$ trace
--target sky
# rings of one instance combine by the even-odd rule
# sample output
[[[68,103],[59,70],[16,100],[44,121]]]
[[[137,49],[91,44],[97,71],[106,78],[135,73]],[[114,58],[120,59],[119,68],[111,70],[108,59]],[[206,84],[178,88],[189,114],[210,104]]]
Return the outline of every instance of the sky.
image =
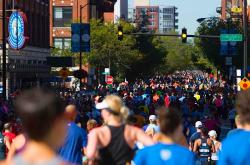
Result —
[[[203,18],[208,17],[218,16],[218,14],[216,12],[216,8],[221,6],[221,0],[166,0],[166,4],[171,6],[173,5],[177,7],[178,8],[177,11],[179,14],[178,18],[179,20],[178,24],[179,28],[179,30],[184,27],[187,28],[187,33],[190,34],[194,34],[199,24],[196,20],[199,18]]]

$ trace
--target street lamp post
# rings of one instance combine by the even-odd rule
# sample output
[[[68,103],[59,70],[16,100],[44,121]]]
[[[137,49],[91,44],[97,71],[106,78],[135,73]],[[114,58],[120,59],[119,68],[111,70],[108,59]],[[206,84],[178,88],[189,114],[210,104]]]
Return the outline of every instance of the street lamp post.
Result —
[[[243,58],[244,64],[243,75],[246,76],[247,70],[247,46],[248,43],[247,34],[248,36],[247,32],[248,26],[247,11],[247,0],[243,0],[243,8],[244,6],[243,13],[243,21],[244,37],[244,60]]]
[[[7,91],[6,80],[6,0],[3,0],[2,6],[3,5],[2,9],[3,13],[2,30],[3,30],[2,35],[3,36],[2,49],[3,53],[2,54],[2,82],[3,90],[2,95],[3,93],[3,99],[6,100]]]
[[[80,66],[80,71],[82,71],[82,52],[80,49],[80,58],[79,56],[80,60],[79,64]],[[80,24],[82,24],[82,11],[83,7],[84,6],[80,5]],[[80,45],[81,47],[82,39],[81,28],[80,30]],[[80,92],[82,88],[82,80],[80,77]]]
[[[82,21],[82,10],[88,5],[90,4],[88,3],[84,5],[80,5],[80,24],[84,23]],[[79,68],[81,72],[82,70],[82,52],[80,49],[80,57],[79,58],[80,62],[79,63],[80,67]],[[82,42],[82,38],[81,29],[80,31],[80,46]],[[82,88],[82,79],[80,79],[80,91]]]

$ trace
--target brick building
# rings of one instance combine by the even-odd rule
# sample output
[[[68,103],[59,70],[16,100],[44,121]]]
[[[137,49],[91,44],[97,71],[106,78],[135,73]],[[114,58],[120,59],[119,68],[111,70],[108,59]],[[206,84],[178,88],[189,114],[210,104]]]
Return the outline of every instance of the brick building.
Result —
[[[147,30],[152,31],[150,30],[156,31],[160,33],[167,33],[173,31],[174,31],[179,28],[178,27],[177,25],[178,21],[177,16],[178,18],[177,8],[174,6],[168,6],[167,4],[168,2],[164,0],[150,0],[132,1],[130,0],[128,3],[128,20],[133,23],[142,30]]]
[[[114,8],[114,4],[117,0],[91,0],[91,4],[90,5],[90,0],[50,0],[50,45],[61,49],[68,48],[70,47],[71,39],[71,23],[74,22],[79,22],[81,14],[80,11],[80,6],[85,6],[82,10],[82,17],[83,23],[86,23],[90,21],[90,19],[94,18],[101,19],[105,21],[113,21],[114,19],[114,13],[113,15]]]
[[[136,6],[136,18],[142,19],[142,28],[145,28],[150,31],[157,31],[159,28],[159,13],[158,15],[159,7],[157,6]]]
[[[231,8],[235,6],[237,6],[241,8],[243,8],[243,1],[241,0],[221,0],[221,19],[225,20],[229,18],[238,19],[242,19],[242,14],[236,14],[231,12]],[[248,17],[250,23],[250,0],[248,0]]]

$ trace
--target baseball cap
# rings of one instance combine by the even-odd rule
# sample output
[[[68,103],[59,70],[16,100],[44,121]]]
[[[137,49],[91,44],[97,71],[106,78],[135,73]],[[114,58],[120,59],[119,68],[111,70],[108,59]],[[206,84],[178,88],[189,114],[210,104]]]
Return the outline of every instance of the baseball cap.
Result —
[[[211,137],[215,137],[213,136],[217,137],[217,134],[215,130],[211,130],[212,131],[209,131],[208,135]]]
[[[155,115],[150,115],[149,118],[149,120],[153,121],[157,121],[155,120],[157,119]]]
[[[202,123],[201,121],[197,121],[195,124],[196,129],[197,128],[201,128],[203,124]]]

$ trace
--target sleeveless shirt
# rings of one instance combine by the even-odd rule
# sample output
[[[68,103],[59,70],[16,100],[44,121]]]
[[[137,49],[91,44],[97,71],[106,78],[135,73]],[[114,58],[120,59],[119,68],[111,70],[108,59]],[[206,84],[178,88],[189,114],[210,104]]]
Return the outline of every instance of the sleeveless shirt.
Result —
[[[199,150],[199,156],[202,157],[211,157],[211,152],[210,147],[207,142],[207,138],[201,138],[201,147],[200,145],[198,152]]]
[[[109,130],[110,128],[111,134],[111,140],[109,144],[105,147],[99,150],[100,158],[99,165],[125,165],[126,163],[130,163],[134,155],[133,149],[128,145],[125,139],[124,134],[125,129],[125,125],[122,125],[118,127],[110,126],[108,125]]]

